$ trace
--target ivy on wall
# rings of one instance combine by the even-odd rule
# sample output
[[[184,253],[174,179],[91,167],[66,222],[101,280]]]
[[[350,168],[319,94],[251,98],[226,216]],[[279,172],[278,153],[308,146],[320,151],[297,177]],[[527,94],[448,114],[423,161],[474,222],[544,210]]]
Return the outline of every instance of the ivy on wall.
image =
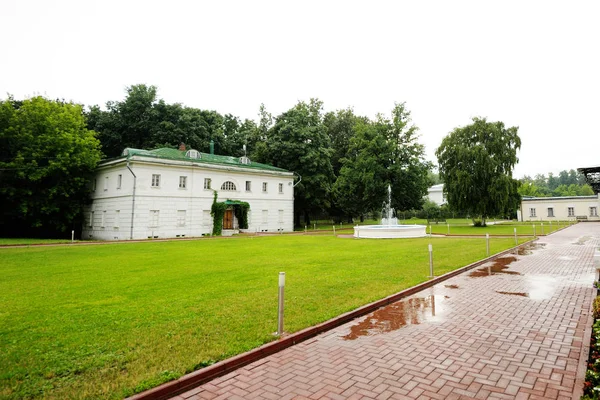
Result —
[[[236,217],[238,221],[239,227],[241,229],[248,229],[248,212],[250,208],[249,203],[245,202],[238,202],[234,207],[234,212]]]
[[[222,234],[223,224],[223,219],[224,215],[227,205],[223,202],[217,202],[218,195],[217,191],[214,191],[214,196],[213,203],[211,209],[211,215],[213,218],[213,228],[212,235],[218,236]]]

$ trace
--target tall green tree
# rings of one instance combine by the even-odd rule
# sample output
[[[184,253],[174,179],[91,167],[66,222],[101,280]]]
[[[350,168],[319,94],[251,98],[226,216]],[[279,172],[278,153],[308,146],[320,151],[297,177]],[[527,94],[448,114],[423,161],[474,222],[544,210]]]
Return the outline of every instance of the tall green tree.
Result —
[[[361,221],[368,212],[381,211],[383,201],[386,196],[389,178],[390,155],[392,151],[392,147],[384,134],[376,129],[375,125],[368,121],[359,121],[354,127],[354,133],[350,139],[346,157],[340,159],[342,166],[333,188],[333,193],[335,201],[346,215],[353,217],[359,217]]]
[[[391,146],[392,152],[390,156],[389,179],[392,189],[392,206],[397,210],[421,209],[428,189],[432,183],[428,176],[432,168],[432,164],[424,159],[424,147],[419,141],[418,127],[413,124],[410,113],[407,109],[405,103],[396,103],[391,113],[391,120],[387,120],[381,116],[378,117],[377,125],[386,130],[386,135]]]
[[[394,105],[389,119],[379,113],[375,121],[359,119],[355,126],[354,133],[349,142],[348,155],[341,159],[342,166],[334,187],[336,203],[340,204],[345,211],[353,216],[362,216],[368,213],[381,210],[382,204],[387,198],[387,186],[392,185],[392,205],[397,211],[421,208],[431,180],[429,176],[432,164],[424,160],[424,146],[418,142],[418,128],[412,124],[410,113],[406,108],[404,103]]]
[[[513,168],[518,161],[517,152],[521,145],[521,141],[518,135],[518,127],[506,128],[503,122],[489,122],[484,118],[473,118],[473,123],[464,127],[456,128],[444,138],[440,147],[436,150],[439,166],[440,176],[445,183],[444,190],[448,203],[453,209],[467,211],[472,216],[482,218],[484,226],[487,218],[505,213],[518,199],[518,184],[512,177]]]
[[[295,106],[276,117],[273,127],[267,131],[264,152],[260,161],[295,172],[301,176],[301,180],[294,189],[295,223],[298,227],[302,214],[306,223],[310,223],[310,217],[311,213],[321,212],[330,206],[330,193],[333,180],[333,172],[331,164],[332,151],[330,141],[323,126],[322,102],[316,99],[311,99],[308,103],[300,101]],[[264,126],[262,121],[259,126]]]
[[[89,182],[93,171],[101,157],[100,145],[95,133],[86,128],[86,122],[81,106],[75,104],[49,100],[42,97],[36,97],[20,102],[15,101],[11,98],[0,102],[0,202],[2,231],[7,233],[50,236],[80,227],[82,207],[89,198]]]

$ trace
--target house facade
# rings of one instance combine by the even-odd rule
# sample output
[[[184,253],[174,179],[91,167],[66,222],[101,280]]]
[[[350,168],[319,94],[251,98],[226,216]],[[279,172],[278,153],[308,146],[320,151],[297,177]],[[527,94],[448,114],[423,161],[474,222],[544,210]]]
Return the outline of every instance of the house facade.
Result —
[[[215,192],[218,197],[217,201],[228,204],[223,220],[223,235],[239,233],[239,224],[234,211],[236,202],[247,202],[250,207],[248,214],[248,232],[284,232],[293,231],[294,190],[294,173],[268,165],[253,162],[246,157],[235,158],[197,152],[180,147],[180,150],[167,148],[153,150],[125,149],[120,157],[101,161],[97,168],[93,183],[91,196],[92,202],[84,210],[85,221],[82,232],[82,239],[103,240],[117,240],[159,238],[194,237],[212,234],[213,220],[210,214]]]
[[[437,184],[428,188],[428,193],[427,197],[430,201],[434,202],[439,206],[446,204],[446,200],[445,196],[443,192],[444,186],[444,184]]]
[[[589,196],[548,197],[523,197],[521,204],[519,221],[562,221],[569,220],[592,221],[600,221],[598,212],[600,208],[600,194]]]

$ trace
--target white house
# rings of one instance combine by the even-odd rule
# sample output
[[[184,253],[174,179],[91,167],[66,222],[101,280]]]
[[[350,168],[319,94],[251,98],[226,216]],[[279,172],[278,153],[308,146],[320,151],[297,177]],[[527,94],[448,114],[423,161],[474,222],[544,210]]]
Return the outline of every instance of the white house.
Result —
[[[569,220],[600,221],[598,214],[600,207],[600,166],[591,167],[578,168],[578,171],[585,176],[587,182],[592,188],[596,194],[592,196],[549,197],[523,197],[521,204],[519,221],[538,221]]]
[[[520,221],[538,221],[577,220],[600,221],[598,211],[600,208],[600,194],[587,196],[551,197],[523,197],[521,204]]]
[[[92,202],[85,210],[85,220],[82,233],[83,239],[112,240],[187,237],[195,237],[211,234],[213,222],[210,212],[216,190],[219,202],[229,201],[223,220],[223,235],[232,234],[240,229],[234,211],[235,203],[240,201],[249,203],[248,222],[248,231],[254,232],[293,231],[294,187],[294,173],[268,165],[253,162],[246,157],[237,158],[203,153],[193,150],[186,150],[183,145],[179,150],[167,148],[153,150],[125,149],[120,157],[101,161],[96,171],[91,194]]]
[[[427,196],[429,200],[435,202],[436,204],[442,206],[440,205],[446,204],[446,200],[445,196],[443,192],[444,184],[436,184],[438,185],[431,186],[428,190],[428,194]]]

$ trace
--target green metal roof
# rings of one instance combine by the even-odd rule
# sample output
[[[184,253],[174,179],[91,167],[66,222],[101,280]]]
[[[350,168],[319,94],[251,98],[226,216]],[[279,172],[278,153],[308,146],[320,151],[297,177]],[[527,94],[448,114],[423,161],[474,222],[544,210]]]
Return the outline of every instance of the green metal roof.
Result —
[[[248,163],[242,163],[240,158],[228,156],[224,156],[198,152],[200,157],[196,158],[186,157],[187,151],[183,151],[171,148],[162,148],[151,150],[147,150],[131,148],[126,148],[121,155],[126,157],[133,156],[139,156],[163,159],[192,162],[200,164],[212,164],[228,166],[233,166],[241,168],[275,171],[284,172],[289,172],[287,170],[269,165],[255,162],[248,160]]]

